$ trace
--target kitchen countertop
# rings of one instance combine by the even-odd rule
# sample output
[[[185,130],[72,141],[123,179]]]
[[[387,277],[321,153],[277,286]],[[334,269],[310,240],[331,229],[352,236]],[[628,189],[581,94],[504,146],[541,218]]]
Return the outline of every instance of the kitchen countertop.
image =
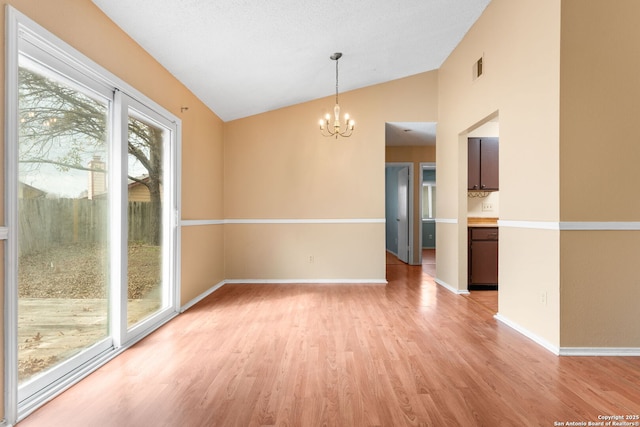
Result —
[[[496,227],[498,226],[497,222],[499,218],[479,217],[467,217],[467,223],[468,227]]]

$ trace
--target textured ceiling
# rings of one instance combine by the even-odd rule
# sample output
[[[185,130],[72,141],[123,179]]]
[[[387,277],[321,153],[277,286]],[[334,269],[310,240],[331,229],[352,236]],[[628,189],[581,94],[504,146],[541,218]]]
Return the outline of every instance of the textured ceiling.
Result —
[[[327,0],[323,1],[287,0],[91,0],[107,15],[194,93],[224,121],[240,118],[330,95],[335,94],[335,63],[328,58],[336,51],[345,55],[340,60],[340,92],[351,90],[439,68],[491,0]]]
[[[436,146],[436,123],[432,122],[387,122],[385,125],[385,145],[390,146],[410,146],[421,145]]]

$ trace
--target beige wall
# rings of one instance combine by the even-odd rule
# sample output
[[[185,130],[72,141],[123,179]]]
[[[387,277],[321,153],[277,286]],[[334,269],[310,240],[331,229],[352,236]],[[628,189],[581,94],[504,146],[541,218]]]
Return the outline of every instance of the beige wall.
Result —
[[[640,141],[637,124],[640,113],[640,56],[638,49],[640,34],[637,18],[640,14],[640,2],[633,0],[617,0],[614,5],[604,0],[590,1],[564,0],[562,4],[561,75],[560,214],[562,221],[604,221],[609,222],[640,221],[640,198],[636,197],[640,159]],[[640,292],[638,284],[637,261],[640,250],[640,231],[563,231],[561,237],[561,345],[571,347],[640,347],[640,312],[637,308]]]
[[[400,162],[413,163],[414,176],[413,177],[413,198],[414,202],[413,209],[413,258],[410,263],[419,264],[421,261],[420,234],[422,213],[420,204],[421,180],[421,176],[422,172],[419,164],[429,162],[435,163],[436,159],[436,146],[387,146],[385,149],[385,161],[390,163],[395,162]]]
[[[640,336],[634,326],[640,321],[640,313],[632,307],[638,292],[633,254],[640,253],[640,235],[637,231],[565,230],[564,223],[575,222],[582,227],[603,228],[595,222],[632,222],[640,220],[640,200],[628,196],[635,193],[637,164],[640,160],[640,147],[634,123],[640,115],[640,87],[637,83],[640,72],[640,56],[635,54],[640,33],[634,18],[640,15],[640,3],[630,0],[618,2],[569,0],[521,1],[493,0],[477,23],[439,70],[440,94],[437,161],[438,165],[438,217],[459,222],[438,224],[438,278],[458,290],[466,289],[466,240],[464,236],[466,141],[467,133],[493,114],[500,116],[500,197],[499,314],[554,348],[640,347]],[[476,80],[471,79],[472,63],[483,54],[485,75]]]
[[[467,289],[467,240],[466,227],[467,205],[466,140],[468,133],[490,119],[499,115],[500,129],[500,219],[511,221],[559,221],[559,94],[560,0],[528,0],[515,2],[508,0],[493,0],[480,18],[439,70],[439,117],[437,137],[438,197],[438,218],[437,231],[438,262],[437,267],[438,280],[461,292]],[[525,230],[503,227],[500,237],[499,274],[500,291],[499,313],[554,345],[559,345],[558,302],[541,303],[539,296],[542,292],[555,293],[559,288],[558,265],[559,232],[547,230]],[[484,74],[475,81],[472,77],[473,65],[480,56],[484,58]],[[527,274],[525,254],[536,254],[536,275]]]
[[[640,287],[638,283],[638,255],[640,251],[640,231],[603,231],[562,231],[560,260],[561,264],[561,343],[563,347],[599,347],[640,348],[640,312],[637,305],[640,300]]]
[[[384,224],[284,224],[229,224],[225,226],[225,245],[227,278],[233,280],[260,281],[362,281],[381,281],[385,279]]]
[[[384,203],[385,123],[391,121],[435,121],[437,110],[437,72],[429,72],[341,94],[340,103],[343,111],[349,112],[356,122],[355,134],[348,139],[323,138],[316,122],[333,108],[333,99],[329,97],[234,121],[225,124],[225,174],[224,178],[225,218],[232,220],[244,220],[251,223],[229,224],[225,229],[227,279],[254,279],[291,280],[313,278],[322,279],[385,280],[385,244],[384,223],[363,223],[358,220],[384,220]],[[307,224],[299,221],[336,219],[354,221],[347,224]],[[263,224],[260,220],[284,220],[285,224]]]

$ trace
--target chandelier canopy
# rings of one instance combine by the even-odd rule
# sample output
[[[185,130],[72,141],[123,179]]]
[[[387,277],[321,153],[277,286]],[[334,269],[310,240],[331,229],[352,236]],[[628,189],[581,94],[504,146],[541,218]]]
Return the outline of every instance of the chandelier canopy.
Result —
[[[331,123],[331,115],[327,114],[325,118],[320,120],[320,130],[322,135],[326,137],[333,137],[338,138],[338,136],[347,137],[351,136],[354,130],[355,122],[349,118],[349,114],[344,114],[344,125],[340,121],[340,108],[338,100],[338,64],[339,60],[342,56],[342,53],[337,52],[330,56],[330,59],[335,61],[336,65],[336,102],[334,108],[334,114],[333,123]]]

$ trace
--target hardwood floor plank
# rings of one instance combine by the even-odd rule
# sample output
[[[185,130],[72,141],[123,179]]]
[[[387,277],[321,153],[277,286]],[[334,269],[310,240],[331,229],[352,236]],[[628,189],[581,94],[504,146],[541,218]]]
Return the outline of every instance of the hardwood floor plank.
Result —
[[[19,423],[19,427],[58,426],[191,426],[441,426],[458,425],[481,426],[552,425],[556,421],[596,421],[599,414],[640,414],[640,357],[557,357],[493,318],[497,295],[460,296],[438,287],[419,265],[391,264],[388,268],[388,285],[332,284],[226,285]]]

